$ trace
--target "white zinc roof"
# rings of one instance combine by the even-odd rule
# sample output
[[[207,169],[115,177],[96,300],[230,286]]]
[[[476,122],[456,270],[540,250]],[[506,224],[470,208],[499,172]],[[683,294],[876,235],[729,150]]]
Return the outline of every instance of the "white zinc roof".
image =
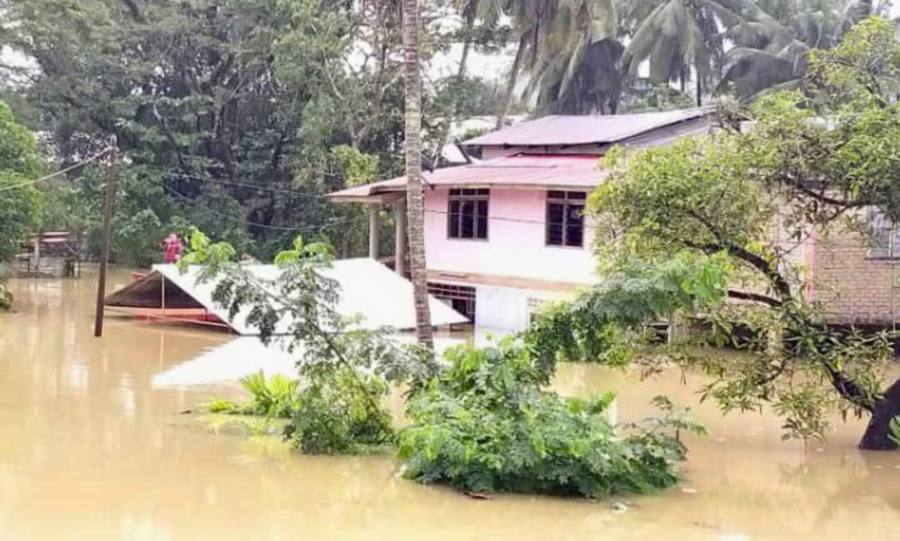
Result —
[[[415,318],[412,283],[375,260],[367,258],[335,260],[331,267],[321,270],[322,274],[335,280],[339,287],[338,311],[345,317],[360,317],[359,326],[368,329],[391,327],[398,330],[415,328]],[[162,275],[167,281],[174,284],[210,312],[229,325],[237,333],[243,335],[259,335],[258,329],[245,323],[250,308],[245,308],[230,321],[227,310],[213,301],[213,293],[219,281],[215,279],[206,282],[198,281],[200,267],[192,267],[183,272],[174,265],[154,265],[152,274]],[[429,296],[432,326],[466,323],[467,319],[439,300]],[[281,272],[276,265],[245,265],[245,269],[262,279],[275,281]],[[276,334],[287,334],[291,321],[285,318],[276,325]],[[121,296],[131,286],[127,286],[112,295]]]

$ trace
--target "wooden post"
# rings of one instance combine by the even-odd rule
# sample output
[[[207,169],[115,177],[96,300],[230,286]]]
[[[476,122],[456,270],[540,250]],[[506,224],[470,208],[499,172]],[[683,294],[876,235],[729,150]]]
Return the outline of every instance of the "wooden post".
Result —
[[[104,192],[104,210],[99,274],[95,316],[94,337],[102,337],[107,269],[108,264],[113,204],[116,188],[116,181],[115,168],[117,157],[117,142],[114,134],[110,139],[107,160],[107,180]]]
[[[406,199],[399,199],[395,205],[395,271],[399,274],[405,276],[406,272],[407,231],[407,220]]]
[[[34,263],[34,267],[35,275],[40,275],[40,243],[41,237],[40,233],[36,236],[33,241],[32,254],[32,258],[31,258]]]
[[[380,232],[379,213],[380,204],[376,203],[370,203],[368,207],[369,219],[369,257],[377,260],[379,256],[379,248],[380,240],[379,236]]]

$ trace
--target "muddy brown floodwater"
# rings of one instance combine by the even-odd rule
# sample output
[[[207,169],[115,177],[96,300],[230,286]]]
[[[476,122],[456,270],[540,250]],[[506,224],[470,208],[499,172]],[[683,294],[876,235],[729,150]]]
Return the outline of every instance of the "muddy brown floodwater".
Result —
[[[17,313],[0,315],[0,539],[287,540],[627,540],[899,539],[900,533],[900,453],[862,453],[854,447],[862,426],[837,424],[827,443],[806,450],[798,443],[780,441],[779,421],[768,414],[720,415],[712,406],[698,406],[695,394],[674,372],[648,382],[588,365],[562,366],[556,384],[560,392],[585,394],[614,388],[620,394],[615,408],[620,421],[634,420],[647,413],[650,397],[663,392],[682,405],[691,405],[710,431],[706,438],[689,438],[690,455],[682,485],[658,494],[599,502],[523,496],[501,496],[489,501],[474,501],[449,489],[421,486],[403,479],[391,457],[306,457],[290,453],[275,440],[215,431],[192,415],[178,415],[215,395],[235,395],[236,387],[230,384],[180,390],[153,389],[152,376],[232,339],[221,333],[109,319],[102,339],[92,338],[93,280],[88,276],[79,281],[14,280],[9,284],[17,299]],[[116,272],[111,284],[126,282],[128,274]],[[626,512],[612,504],[618,500],[628,504]]]

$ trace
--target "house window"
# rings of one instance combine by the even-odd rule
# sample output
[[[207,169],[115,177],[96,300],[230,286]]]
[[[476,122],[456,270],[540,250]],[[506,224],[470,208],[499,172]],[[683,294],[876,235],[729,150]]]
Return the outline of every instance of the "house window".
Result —
[[[890,258],[900,258],[900,228],[882,213],[878,212],[872,212],[869,217],[868,223],[869,229],[869,242],[868,257],[881,259]]]
[[[467,286],[429,282],[428,287],[429,294],[451,306],[454,310],[466,317],[470,322],[474,322],[475,318],[475,306],[476,293],[475,288]]]
[[[489,189],[451,189],[449,193],[448,218],[448,237],[456,239],[488,239],[488,211]]]
[[[584,213],[586,196],[586,192],[554,191],[547,192],[546,225],[545,241],[547,245],[560,246],[582,247],[584,242]]]

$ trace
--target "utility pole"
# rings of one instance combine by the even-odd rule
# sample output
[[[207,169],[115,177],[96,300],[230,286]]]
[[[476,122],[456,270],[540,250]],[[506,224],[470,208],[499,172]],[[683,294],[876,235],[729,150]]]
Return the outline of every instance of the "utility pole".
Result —
[[[101,249],[95,317],[94,337],[102,337],[107,269],[108,265],[113,205],[116,189],[116,173],[115,169],[118,151],[116,135],[112,135],[110,139],[107,157],[107,176],[103,204],[104,211],[102,233],[102,245]]]

